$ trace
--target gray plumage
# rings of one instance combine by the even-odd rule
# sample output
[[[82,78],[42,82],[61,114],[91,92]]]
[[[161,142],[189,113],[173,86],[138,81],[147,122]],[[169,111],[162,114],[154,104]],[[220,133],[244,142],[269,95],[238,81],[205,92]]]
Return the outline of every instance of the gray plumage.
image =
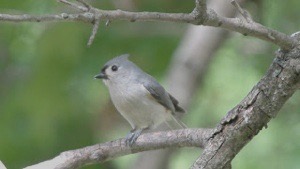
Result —
[[[115,58],[107,62],[102,69],[100,74],[94,77],[96,78],[103,79],[103,81],[108,88],[113,103],[122,116],[129,122],[133,129],[127,136],[126,139],[130,145],[134,143],[137,138],[142,132],[143,130],[156,128],[163,123],[166,123],[170,129],[178,129],[187,127],[180,121],[174,117],[176,112],[184,112],[184,109],[179,106],[177,100],[171,95],[151,76],[143,71],[137,66],[135,64],[128,60],[129,55],[125,54]]]

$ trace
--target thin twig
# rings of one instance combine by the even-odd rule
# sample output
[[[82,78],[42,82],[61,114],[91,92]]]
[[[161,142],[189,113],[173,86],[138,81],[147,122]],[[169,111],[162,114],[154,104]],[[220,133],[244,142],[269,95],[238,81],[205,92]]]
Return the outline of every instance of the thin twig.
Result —
[[[85,13],[71,14],[65,13],[49,15],[30,15],[26,14],[18,15],[4,14],[0,14],[0,21],[19,22],[38,22],[63,21],[80,21],[87,22],[91,23],[94,19],[94,14],[86,12]]]
[[[88,4],[88,3],[83,0],[76,0],[82,4],[89,10],[93,7],[92,6]]]
[[[67,0],[58,0],[58,2],[60,2],[70,6],[81,11],[86,12],[89,10],[87,7],[82,6],[75,3],[70,2]]]
[[[231,3],[236,9],[237,7],[237,9],[242,16],[243,16],[245,20],[249,23],[253,22],[252,18],[249,13],[245,10],[234,0],[232,0]]]
[[[206,1],[207,0],[195,0],[195,8],[199,11],[206,11],[206,6],[207,8]]]
[[[111,22],[109,19],[108,19],[105,24],[105,26],[109,26]]]
[[[100,18],[94,20],[96,21],[94,22],[92,32],[90,36],[89,40],[87,44],[88,47],[90,47],[93,42],[96,35],[98,31],[100,22]]]
[[[92,44],[98,31],[100,23],[100,18],[96,18],[93,22],[93,28],[87,44],[87,45],[89,48]],[[90,13],[92,11],[90,10],[94,8],[89,4],[83,0],[76,0],[80,3],[87,8],[87,9]]]

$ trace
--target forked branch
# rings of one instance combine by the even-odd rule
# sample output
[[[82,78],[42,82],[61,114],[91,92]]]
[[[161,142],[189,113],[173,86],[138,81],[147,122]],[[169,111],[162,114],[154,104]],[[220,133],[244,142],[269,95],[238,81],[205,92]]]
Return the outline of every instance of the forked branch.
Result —
[[[236,18],[227,18],[219,15],[212,9],[207,8],[205,0],[196,0],[195,6],[194,10],[190,13],[172,13],[150,12],[134,12],[119,10],[104,10],[96,8],[92,6],[84,5],[84,1],[81,0],[81,4],[73,3],[66,0],[57,0],[73,8],[78,10],[80,12],[73,14],[68,13],[49,15],[26,15],[0,14],[0,21],[21,22],[35,22],[58,21],[79,21],[88,22],[93,24],[95,18],[99,18],[110,21],[117,20],[127,20],[132,22],[137,21],[162,21],[175,22],[188,23],[196,25],[201,25],[225,28],[226,29],[236,32],[238,32],[244,35],[253,36],[261,39],[267,41],[274,43],[282,48],[287,50],[292,48],[298,45],[298,42],[296,40],[285,34],[269,28],[255,22],[248,22],[249,17],[246,16],[245,12],[241,11],[244,17],[248,18],[246,21],[242,19]],[[240,10],[242,9],[237,6]]]

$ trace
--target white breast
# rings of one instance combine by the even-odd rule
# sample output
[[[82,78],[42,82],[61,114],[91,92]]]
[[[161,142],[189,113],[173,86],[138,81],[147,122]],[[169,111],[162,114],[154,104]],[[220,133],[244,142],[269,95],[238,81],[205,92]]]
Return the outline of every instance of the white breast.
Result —
[[[133,84],[129,86],[122,85],[114,86],[115,85],[110,85],[109,89],[112,101],[117,109],[121,114],[130,124],[134,128],[145,128],[147,127],[154,128],[163,122],[170,118],[171,113],[163,106],[157,102],[155,100],[147,90],[142,84]]]

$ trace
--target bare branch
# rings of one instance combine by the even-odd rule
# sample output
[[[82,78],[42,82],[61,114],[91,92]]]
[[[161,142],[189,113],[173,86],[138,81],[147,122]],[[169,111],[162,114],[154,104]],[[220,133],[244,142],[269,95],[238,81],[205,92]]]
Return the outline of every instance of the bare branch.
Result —
[[[88,47],[90,47],[93,42],[96,35],[98,31],[100,22],[100,19],[96,19],[94,24],[93,27],[91,35],[87,44]]]
[[[50,160],[34,165],[26,167],[25,169],[55,168],[57,169],[70,168],[77,168],[89,164],[98,163],[113,159],[124,155],[136,153],[144,151],[166,148],[173,147],[183,147],[187,146],[192,147],[198,147],[203,148],[210,137],[214,130],[212,129],[182,129],[184,130],[165,131],[161,132],[149,133],[144,134],[139,137],[136,142],[132,147],[126,145],[124,139],[117,140],[86,147],[80,149],[67,151],[62,153],[58,156]]]
[[[250,23],[253,22],[252,18],[249,13],[245,10],[234,0],[232,0],[231,3],[234,7],[236,7],[239,12],[244,18],[246,21]]]
[[[244,22],[243,20],[236,18],[229,18],[223,17],[217,14],[214,10],[206,8],[206,4],[204,0],[196,0],[196,6],[194,10],[190,13],[171,13],[149,12],[133,12],[118,10],[103,10],[92,7],[88,8],[65,0],[57,0],[74,8],[85,12],[86,13],[70,14],[65,14],[66,17],[61,17],[61,15],[43,15],[39,16],[29,15],[18,15],[0,14],[0,21],[21,22],[30,21],[28,22],[62,21],[79,21],[92,22],[95,16],[99,16],[103,19],[112,21],[113,20],[127,20],[132,22],[137,21],[162,21],[175,22],[190,23],[196,25],[202,25],[218,27],[224,28],[233,31],[238,32],[242,34],[256,37],[273,43],[279,46],[284,49],[290,49],[298,45],[298,42],[293,38],[285,34],[272,29],[266,27],[254,22]]]
[[[88,4],[88,3],[83,0],[76,0],[84,6],[77,5],[79,4],[72,3],[66,0],[58,0],[58,1],[68,5],[72,7],[85,12],[89,12],[92,8],[92,6]],[[93,26],[93,28],[88,42],[87,45],[89,47],[91,46],[98,31],[100,22],[100,17],[98,17],[96,18],[94,14],[92,14],[95,18],[93,22],[92,20]]]
[[[217,27],[218,25],[223,28],[237,32],[238,32],[246,36],[253,36],[263,40],[271,42],[279,46],[284,49],[288,50],[294,47],[298,44],[297,40],[285,34],[269,28],[262,25],[258,23],[253,22],[251,23],[245,22],[242,20],[238,18],[228,18],[220,16],[216,16],[219,18],[207,21],[207,25],[211,26],[215,26]]]
[[[92,6],[88,4],[88,3],[83,0],[76,0],[82,4],[89,10],[93,7]]]
[[[79,10],[85,12],[89,11],[90,10],[86,7],[81,6],[75,3],[70,2],[67,0],[59,0],[57,1],[65,4],[71,6],[71,7]]]
[[[202,12],[200,11],[205,12],[206,12],[206,6],[207,8],[206,1],[207,0],[195,0],[195,8],[198,12]]]
[[[49,15],[30,15],[24,14],[20,15],[2,14],[0,14],[0,21],[17,22],[40,22],[59,21],[80,21],[87,22],[91,23],[94,19],[94,14],[87,12],[83,13],[75,14],[69,14],[65,13]]]

